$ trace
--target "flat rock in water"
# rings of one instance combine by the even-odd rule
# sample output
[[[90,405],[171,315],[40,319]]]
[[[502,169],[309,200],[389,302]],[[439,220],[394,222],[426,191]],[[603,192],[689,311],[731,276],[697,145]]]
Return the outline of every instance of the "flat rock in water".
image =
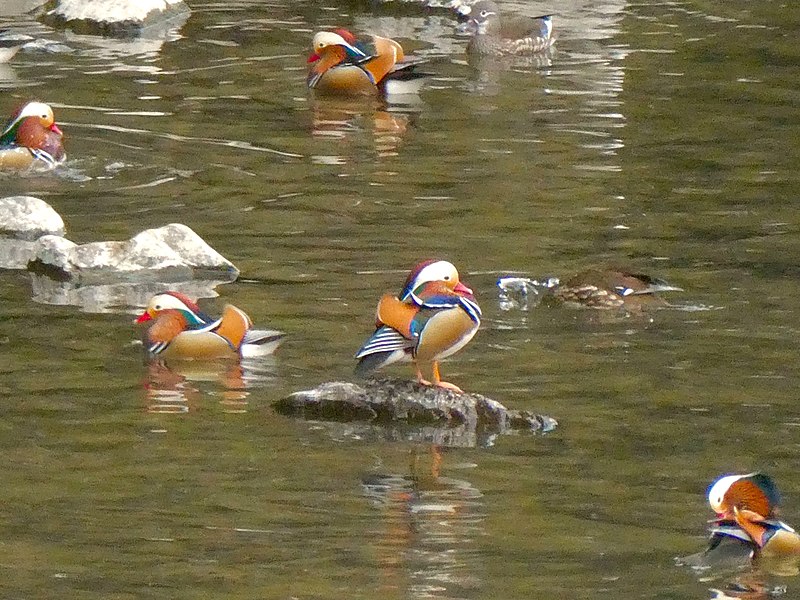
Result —
[[[65,232],[64,222],[60,215],[46,202],[38,198],[30,196],[13,196],[0,199],[0,236],[32,241],[44,235],[54,235],[63,236]]]
[[[472,432],[482,430],[498,433],[507,433],[515,430],[548,432],[558,424],[550,417],[529,412],[509,409],[498,402],[480,394],[458,394],[445,389],[422,385],[414,381],[389,379],[370,379],[359,385],[347,382],[326,382],[314,389],[296,392],[274,403],[273,407],[280,413],[309,419],[347,422],[358,421],[386,424],[402,423],[412,426],[447,428],[458,427]]]
[[[157,281],[166,282],[200,278],[234,281],[240,272],[235,266],[212,248],[187,226],[180,224],[171,224],[160,228],[146,230],[127,241],[94,242],[78,245],[62,237],[51,235],[43,236],[36,241],[34,259],[27,264],[29,270],[46,274],[57,279],[91,283],[114,281]]]
[[[162,27],[165,21],[187,14],[190,10],[183,0],[56,0],[55,7],[44,14],[44,21],[57,26],[66,26],[78,33],[86,34],[116,36],[134,36],[146,33],[146,29]]]

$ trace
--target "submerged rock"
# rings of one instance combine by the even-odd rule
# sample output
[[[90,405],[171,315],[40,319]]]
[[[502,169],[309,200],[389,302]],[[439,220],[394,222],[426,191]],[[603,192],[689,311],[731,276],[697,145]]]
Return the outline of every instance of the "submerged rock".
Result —
[[[240,272],[235,266],[212,248],[187,226],[180,224],[171,224],[160,228],[145,230],[127,241],[94,242],[78,245],[62,237],[47,235],[38,239],[35,246],[35,256],[28,266],[30,270],[43,273],[62,280],[74,280],[82,283],[106,281],[177,281],[206,276],[211,279],[234,281]]]
[[[516,431],[545,432],[552,430],[557,424],[554,418],[526,411],[510,410],[500,403],[480,394],[458,394],[445,389],[422,385],[414,381],[389,379],[369,379],[361,385],[340,381],[324,383],[314,389],[296,392],[274,403],[273,407],[280,413],[309,419],[348,422],[358,421],[382,424],[402,424],[414,427],[433,427],[440,430],[457,429],[474,442],[476,432],[492,434]]]
[[[60,215],[46,202],[38,198],[30,196],[13,196],[0,199],[0,236],[32,241],[44,235],[52,235],[63,236],[65,232],[64,222]]]
[[[147,29],[163,27],[164,22],[177,17],[184,17],[190,10],[182,0],[56,0],[55,7],[45,13],[44,20],[53,25],[68,27],[78,33],[124,37],[142,35]]]
[[[42,274],[30,273],[32,300],[40,304],[78,306],[82,311],[90,313],[120,312],[132,306],[144,306],[153,295],[169,290],[177,291],[196,298],[209,298],[217,296],[216,287],[230,281],[198,279],[176,282],[162,282],[158,281],[101,283],[84,285],[74,281],[59,281]],[[0,250],[2,247],[2,240],[0,240]]]

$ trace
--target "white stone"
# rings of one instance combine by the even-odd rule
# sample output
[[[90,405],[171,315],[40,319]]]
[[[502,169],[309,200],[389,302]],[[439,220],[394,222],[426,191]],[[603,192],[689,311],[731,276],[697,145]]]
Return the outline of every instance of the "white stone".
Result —
[[[53,268],[61,276],[82,282],[119,281],[180,281],[194,278],[198,274],[215,274],[218,279],[221,272],[228,281],[234,280],[239,272],[235,266],[212,248],[190,228],[181,224],[171,224],[160,228],[143,231],[127,241],[94,242],[78,245],[58,236],[44,236],[36,242],[34,266],[48,271]]]
[[[57,7],[50,12],[66,21],[79,20],[93,21],[101,23],[118,23],[128,21],[141,22],[175,7],[184,6],[183,0],[59,0]]]
[[[64,223],[60,215],[48,204],[43,200],[30,196],[13,196],[0,199],[0,234],[21,239],[34,240],[40,236],[50,234],[62,236],[65,231]]]
[[[76,244],[60,236],[54,235],[47,235],[41,237],[36,241],[34,249],[35,260],[62,271],[68,272],[71,270],[70,259],[70,255],[77,246]]]

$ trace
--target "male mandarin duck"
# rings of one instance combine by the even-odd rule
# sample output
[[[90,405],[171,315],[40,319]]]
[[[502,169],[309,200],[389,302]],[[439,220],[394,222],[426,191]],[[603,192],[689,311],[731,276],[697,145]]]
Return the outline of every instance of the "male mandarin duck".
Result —
[[[417,379],[423,385],[433,385],[461,393],[461,389],[453,384],[441,380],[438,362],[462,349],[474,336],[480,324],[481,311],[470,288],[461,283],[456,269],[450,262],[438,260],[427,260],[416,265],[409,274],[402,290],[398,296],[387,293],[380,299],[376,314],[376,331],[357,352],[355,358],[360,359],[355,372],[363,375],[373,370],[395,362],[411,360],[415,364]],[[420,367],[422,363],[432,365],[432,382],[424,380]]]
[[[787,524],[777,519],[777,510],[780,500],[780,495],[772,479],[763,473],[751,473],[744,475],[731,475],[720,478],[709,487],[708,500],[711,508],[717,513],[708,551],[718,546],[724,541],[737,540],[749,548],[751,557],[776,558],[800,557],[800,536]]]
[[[252,321],[241,309],[231,305],[226,305],[220,318],[215,320],[203,313],[193,301],[179,292],[169,291],[153,296],[150,300],[145,311],[134,321],[139,324],[147,323],[144,338],[146,349],[151,356],[163,359],[214,359],[264,355],[273,351],[284,335],[277,331],[252,329]]]
[[[397,82],[420,78],[423,75],[412,72],[419,62],[402,62],[405,55],[400,44],[392,39],[373,35],[366,41],[358,40],[352,33],[345,29],[337,29],[333,31],[318,31],[313,38],[313,52],[307,60],[311,65],[307,79],[308,87],[321,92],[345,95],[374,94],[378,92],[385,94],[395,92],[389,86]]]
[[[552,15],[545,15],[534,18],[522,17],[501,17],[498,7],[492,0],[480,0],[469,8],[469,17],[463,29],[474,34],[467,47],[468,54],[492,56],[528,56],[547,50],[555,40],[552,29]]]
[[[0,134],[0,168],[25,169],[35,164],[52,167],[64,160],[66,156],[63,145],[63,134],[55,122],[53,111],[50,106],[41,102],[29,102],[14,114]]]
[[[656,307],[669,305],[655,293],[667,291],[684,291],[680,288],[672,285],[663,280],[654,278],[644,274],[612,269],[591,269],[580,273],[555,287],[552,294],[555,298],[569,304],[598,309],[640,309],[646,306]]]

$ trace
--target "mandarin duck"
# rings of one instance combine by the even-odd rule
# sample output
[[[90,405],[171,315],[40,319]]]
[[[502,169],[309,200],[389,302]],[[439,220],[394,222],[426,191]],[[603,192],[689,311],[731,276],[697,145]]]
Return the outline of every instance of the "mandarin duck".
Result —
[[[203,313],[195,303],[182,293],[170,291],[152,296],[145,310],[134,322],[147,325],[143,335],[146,350],[151,357],[162,359],[213,359],[246,357],[270,354],[277,347],[284,335],[280,331],[252,329],[252,323],[248,315],[234,305],[226,305],[220,318],[215,320]]]
[[[710,486],[708,493],[708,502],[717,515],[712,530],[708,552],[725,542],[737,542],[748,549],[751,558],[791,558],[800,557],[800,536],[787,524],[777,519],[777,510],[780,500],[780,495],[772,479],[765,474],[756,472],[744,475],[731,475],[722,477]]]
[[[414,362],[418,382],[424,385],[432,385],[463,393],[456,385],[441,380],[438,362],[462,349],[474,336],[480,324],[481,311],[475,300],[472,290],[460,282],[457,270],[450,262],[438,260],[429,260],[420,263],[411,270],[399,295],[385,294],[379,302],[376,313],[376,330],[357,352],[355,358],[360,359],[356,369],[357,374],[364,375],[373,370],[395,362],[409,360]],[[432,382],[423,379],[420,364],[432,364]]]
[[[421,78],[423,75],[413,71],[420,62],[404,62],[404,53],[400,44],[389,38],[371,35],[367,41],[357,39],[352,33],[345,29],[337,29],[333,31],[322,31],[315,34],[312,41],[313,52],[307,60],[311,65],[307,79],[308,87],[317,91],[342,95],[379,94],[384,95],[400,92],[407,93],[411,90],[398,89],[402,83]]]
[[[471,33],[472,37],[467,47],[467,54],[490,56],[529,56],[547,50],[555,40],[552,29],[552,15],[545,15],[533,18],[519,16],[515,17],[501,17],[498,6],[492,0],[480,0],[469,8],[468,19],[462,28]]]
[[[66,157],[63,145],[63,134],[55,122],[52,107],[41,102],[29,102],[14,114],[0,134],[0,168],[25,169],[35,164],[51,168],[63,161]]]
[[[567,304],[598,309],[617,309],[636,310],[646,307],[668,306],[667,302],[655,294],[664,291],[684,291],[680,288],[672,285],[663,280],[654,278],[647,275],[622,270],[606,269],[590,269],[576,275],[553,289],[553,297]]]

